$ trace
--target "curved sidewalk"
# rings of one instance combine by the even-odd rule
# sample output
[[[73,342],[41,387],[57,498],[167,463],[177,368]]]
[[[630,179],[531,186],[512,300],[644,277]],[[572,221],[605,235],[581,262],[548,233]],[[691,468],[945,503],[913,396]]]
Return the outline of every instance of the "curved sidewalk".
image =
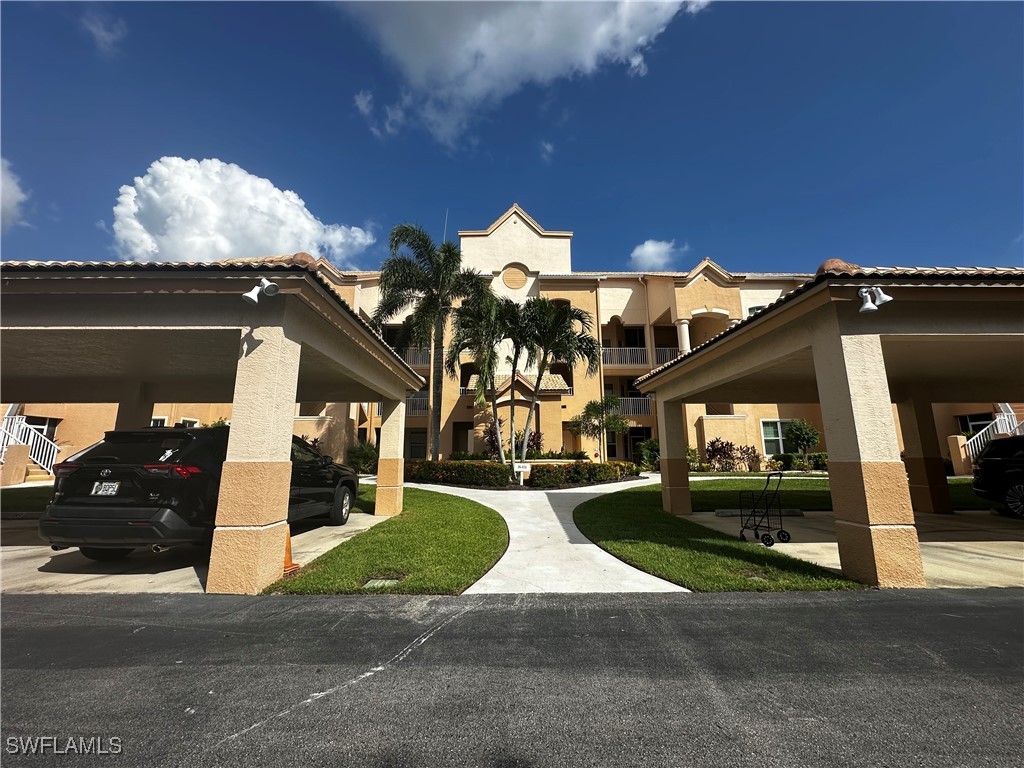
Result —
[[[644,478],[640,480],[590,487],[548,491],[504,491],[409,483],[409,486],[468,498],[496,510],[505,519],[509,532],[509,547],[497,564],[478,581],[463,594],[509,593],[557,593],[689,592],[683,588],[634,568],[612,556],[588,540],[573,524],[573,510],[581,503],[608,493],[654,483],[658,479]]]

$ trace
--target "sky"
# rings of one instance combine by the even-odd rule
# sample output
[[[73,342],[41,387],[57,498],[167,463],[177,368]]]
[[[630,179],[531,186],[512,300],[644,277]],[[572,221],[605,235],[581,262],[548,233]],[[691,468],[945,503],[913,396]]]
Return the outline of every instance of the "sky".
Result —
[[[647,3],[0,3],[0,134],[3,259],[203,261],[305,251],[328,257],[343,269],[376,269],[387,254],[387,232],[402,221],[425,227],[437,241],[462,229],[484,229],[516,201],[547,230],[572,230],[574,270],[684,271],[707,257],[733,272],[812,271],[828,257],[869,266],[1024,266],[1024,3],[799,3],[698,1]]]

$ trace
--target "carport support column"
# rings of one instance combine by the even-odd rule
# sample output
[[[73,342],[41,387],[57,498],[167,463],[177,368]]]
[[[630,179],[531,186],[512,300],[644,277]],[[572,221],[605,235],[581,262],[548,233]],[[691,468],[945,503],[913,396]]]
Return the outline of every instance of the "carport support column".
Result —
[[[660,465],[662,484],[662,495],[663,509],[673,515],[690,515],[692,511],[688,478],[688,462],[686,456],[686,428],[682,401],[665,401],[657,399],[658,435],[660,446]]]
[[[913,509],[919,512],[942,513],[952,514],[953,510],[946,477],[945,466],[936,432],[934,416],[930,401],[924,398],[915,398],[897,404],[904,446],[905,464],[909,479],[909,488]]]
[[[406,405],[404,400],[384,400],[382,407],[382,419],[380,437],[375,511],[375,515],[396,515],[401,513],[403,509],[405,414]]]
[[[829,478],[841,565],[846,576],[870,585],[882,587],[923,587],[925,583],[918,540],[904,466],[900,458],[880,338],[876,335],[842,336],[835,323],[822,323],[813,342],[814,365],[829,455]]]
[[[139,384],[123,392],[119,398],[114,427],[115,430],[130,430],[146,428],[151,424],[154,402],[148,395],[145,385]]]
[[[283,575],[285,549],[288,532],[287,514],[291,481],[291,443],[301,345],[287,337],[282,327],[265,326],[255,331],[259,345],[246,344],[238,360],[226,463],[223,467],[207,589],[211,593],[256,594]]]

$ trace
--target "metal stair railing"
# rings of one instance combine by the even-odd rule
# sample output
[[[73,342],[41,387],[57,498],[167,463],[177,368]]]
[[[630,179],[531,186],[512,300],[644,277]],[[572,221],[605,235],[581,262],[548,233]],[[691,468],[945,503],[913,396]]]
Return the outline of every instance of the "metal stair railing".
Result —
[[[0,424],[0,449],[5,455],[8,445],[13,444],[22,444],[29,446],[29,458],[51,475],[59,449],[56,443],[32,425],[26,423],[24,416],[9,416],[4,418]]]
[[[966,446],[968,454],[972,462],[976,461],[978,456],[984,447],[998,434],[1020,434],[1019,430],[1024,422],[1018,425],[1015,414],[1000,412],[995,414],[995,418],[991,423],[968,440]]]

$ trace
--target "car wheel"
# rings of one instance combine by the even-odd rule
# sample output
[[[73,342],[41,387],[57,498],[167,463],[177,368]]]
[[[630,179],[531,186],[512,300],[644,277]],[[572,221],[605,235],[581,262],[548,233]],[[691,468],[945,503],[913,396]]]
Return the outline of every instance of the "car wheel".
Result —
[[[352,493],[348,486],[342,485],[337,490],[334,496],[334,500],[330,514],[330,520],[333,525],[343,525],[347,523],[350,515],[352,503]]]
[[[1009,512],[1013,515],[1019,517],[1024,517],[1024,483],[1017,483],[1009,487],[1005,496],[1005,504]]]
[[[133,550],[132,548],[104,548],[80,547],[80,551],[82,555],[91,560],[103,562],[120,560],[131,554]]]

